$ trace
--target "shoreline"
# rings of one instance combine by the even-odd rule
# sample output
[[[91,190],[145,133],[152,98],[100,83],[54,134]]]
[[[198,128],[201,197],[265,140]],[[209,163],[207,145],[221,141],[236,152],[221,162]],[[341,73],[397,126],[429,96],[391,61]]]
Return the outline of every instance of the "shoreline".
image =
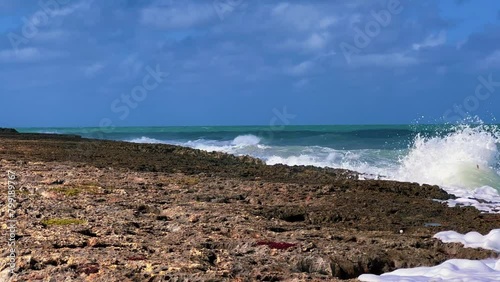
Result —
[[[492,214],[483,214],[471,207],[450,208],[434,199],[445,200],[452,197],[437,186],[382,180],[357,180],[359,173],[345,170],[311,167],[268,166],[258,159],[161,144],[142,144],[114,141],[86,139],[72,135],[6,133],[0,130],[0,165],[4,175],[9,171],[15,172],[17,179],[16,237],[18,249],[14,281],[26,281],[40,277],[71,277],[77,281],[131,281],[138,280],[159,281],[167,277],[194,280],[218,279],[247,281],[258,280],[278,281],[291,278],[321,280],[352,279],[364,273],[379,274],[403,267],[432,266],[452,258],[482,259],[499,256],[493,252],[476,249],[466,249],[457,244],[444,244],[431,237],[437,232],[451,230],[464,233],[474,230],[484,234],[500,225],[500,216]],[[1,259],[0,282],[9,268],[6,259]],[[7,195],[2,200],[2,213],[5,217]]]

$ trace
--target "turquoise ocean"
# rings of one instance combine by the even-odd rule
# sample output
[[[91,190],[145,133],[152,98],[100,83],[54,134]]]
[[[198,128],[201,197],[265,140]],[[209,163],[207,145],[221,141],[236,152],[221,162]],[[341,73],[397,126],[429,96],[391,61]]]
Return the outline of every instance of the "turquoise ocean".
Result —
[[[104,132],[98,128],[19,128],[21,132],[76,134],[90,138],[105,139],[141,143],[159,143],[179,145],[207,151],[219,151],[237,155],[248,155],[264,160],[267,164],[308,165],[355,170],[363,174],[362,178],[384,179],[415,182],[438,185],[457,195],[466,198],[486,198],[500,202],[500,131],[498,125],[484,125],[349,125],[327,126],[284,126],[280,127],[258,126],[204,126],[182,127],[122,127]]]

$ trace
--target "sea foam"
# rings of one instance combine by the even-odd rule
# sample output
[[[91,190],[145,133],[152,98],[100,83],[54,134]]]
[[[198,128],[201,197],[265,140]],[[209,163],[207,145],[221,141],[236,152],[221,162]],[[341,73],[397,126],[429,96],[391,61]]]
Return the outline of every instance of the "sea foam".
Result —
[[[136,138],[128,140],[128,142],[137,143],[154,144],[168,144],[168,142],[163,141],[152,138],[146,137],[142,136],[144,137]]]
[[[500,190],[500,176],[497,171],[499,154],[498,149],[499,140],[497,131],[492,132],[483,126],[472,127],[470,126],[457,127],[454,132],[449,133],[443,137],[434,137],[426,138],[419,135],[415,138],[414,144],[409,153],[400,160],[401,165],[394,177],[399,180],[433,184],[445,187],[455,187],[467,189],[473,189],[484,186],[489,186]]]
[[[420,267],[404,269],[400,269],[380,275],[365,274],[358,277],[359,280],[370,282],[395,282],[404,281],[408,282],[447,281],[478,281],[482,282],[491,281],[500,281],[500,260],[491,259],[481,260],[451,259],[439,265],[431,267]],[[500,229],[494,229],[484,236],[477,232],[470,232],[466,234],[462,234],[452,231],[446,231],[437,233],[434,237],[446,243],[461,243],[467,248],[482,248],[500,252]]]
[[[461,243],[467,248],[481,248],[495,251],[500,253],[500,229],[494,229],[484,236],[477,232],[473,231],[466,234],[461,234],[454,231],[445,231],[437,233],[434,237],[440,240],[445,243]]]
[[[420,267],[405,269],[399,269],[389,273],[385,273],[379,276],[370,274],[364,274],[358,277],[358,280],[369,282],[408,282],[451,281],[474,281],[481,282],[500,281],[500,260],[491,259],[475,261],[474,260],[456,259],[452,259],[433,267]]]
[[[248,146],[257,145],[261,142],[261,138],[258,137],[254,135],[239,135],[241,136],[237,136],[231,143],[236,146]]]

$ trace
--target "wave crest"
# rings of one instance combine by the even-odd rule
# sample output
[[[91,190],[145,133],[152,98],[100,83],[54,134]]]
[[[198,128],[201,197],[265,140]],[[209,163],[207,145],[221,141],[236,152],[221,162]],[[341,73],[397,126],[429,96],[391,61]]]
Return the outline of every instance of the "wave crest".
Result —
[[[254,146],[260,144],[261,140],[262,139],[254,135],[239,135],[241,136],[237,136],[232,142],[232,145],[237,146]]]
[[[497,130],[489,128],[486,126],[461,126],[456,128],[453,132],[449,133],[442,137],[434,137],[428,138],[417,135],[413,145],[407,155],[400,160],[400,167],[396,175],[397,180],[410,181],[433,184],[448,187],[477,188],[485,185],[500,189],[500,176],[495,170],[498,166],[498,160],[499,156],[498,145],[500,141]]]
[[[136,138],[132,139],[127,142],[136,143],[155,144],[167,144],[167,142],[152,138],[146,137],[142,136],[144,137]]]

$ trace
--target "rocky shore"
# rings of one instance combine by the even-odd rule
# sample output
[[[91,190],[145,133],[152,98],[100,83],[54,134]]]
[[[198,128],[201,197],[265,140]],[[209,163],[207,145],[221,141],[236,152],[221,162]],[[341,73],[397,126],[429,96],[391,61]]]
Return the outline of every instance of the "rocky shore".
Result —
[[[450,195],[435,186],[374,180],[358,180],[358,174],[350,171],[309,167],[268,166],[254,158],[206,152],[175,146],[155,144],[140,144],[82,139],[77,136],[38,134],[21,134],[3,128],[0,132],[0,170],[4,194],[0,199],[3,233],[8,234],[8,170],[15,174],[15,220],[16,256],[15,275],[11,277],[8,242],[4,240],[0,262],[0,281],[321,281],[352,280],[364,273],[380,274],[397,268],[435,265],[452,258],[482,259],[497,256],[493,252],[476,249],[466,249],[458,244],[444,244],[431,237],[439,231],[454,230],[463,233],[474,230],[484,234],[500,225],[499,215],[482,214],[473,208],[456,207],[450,208],[436,200],[450,199]]]

